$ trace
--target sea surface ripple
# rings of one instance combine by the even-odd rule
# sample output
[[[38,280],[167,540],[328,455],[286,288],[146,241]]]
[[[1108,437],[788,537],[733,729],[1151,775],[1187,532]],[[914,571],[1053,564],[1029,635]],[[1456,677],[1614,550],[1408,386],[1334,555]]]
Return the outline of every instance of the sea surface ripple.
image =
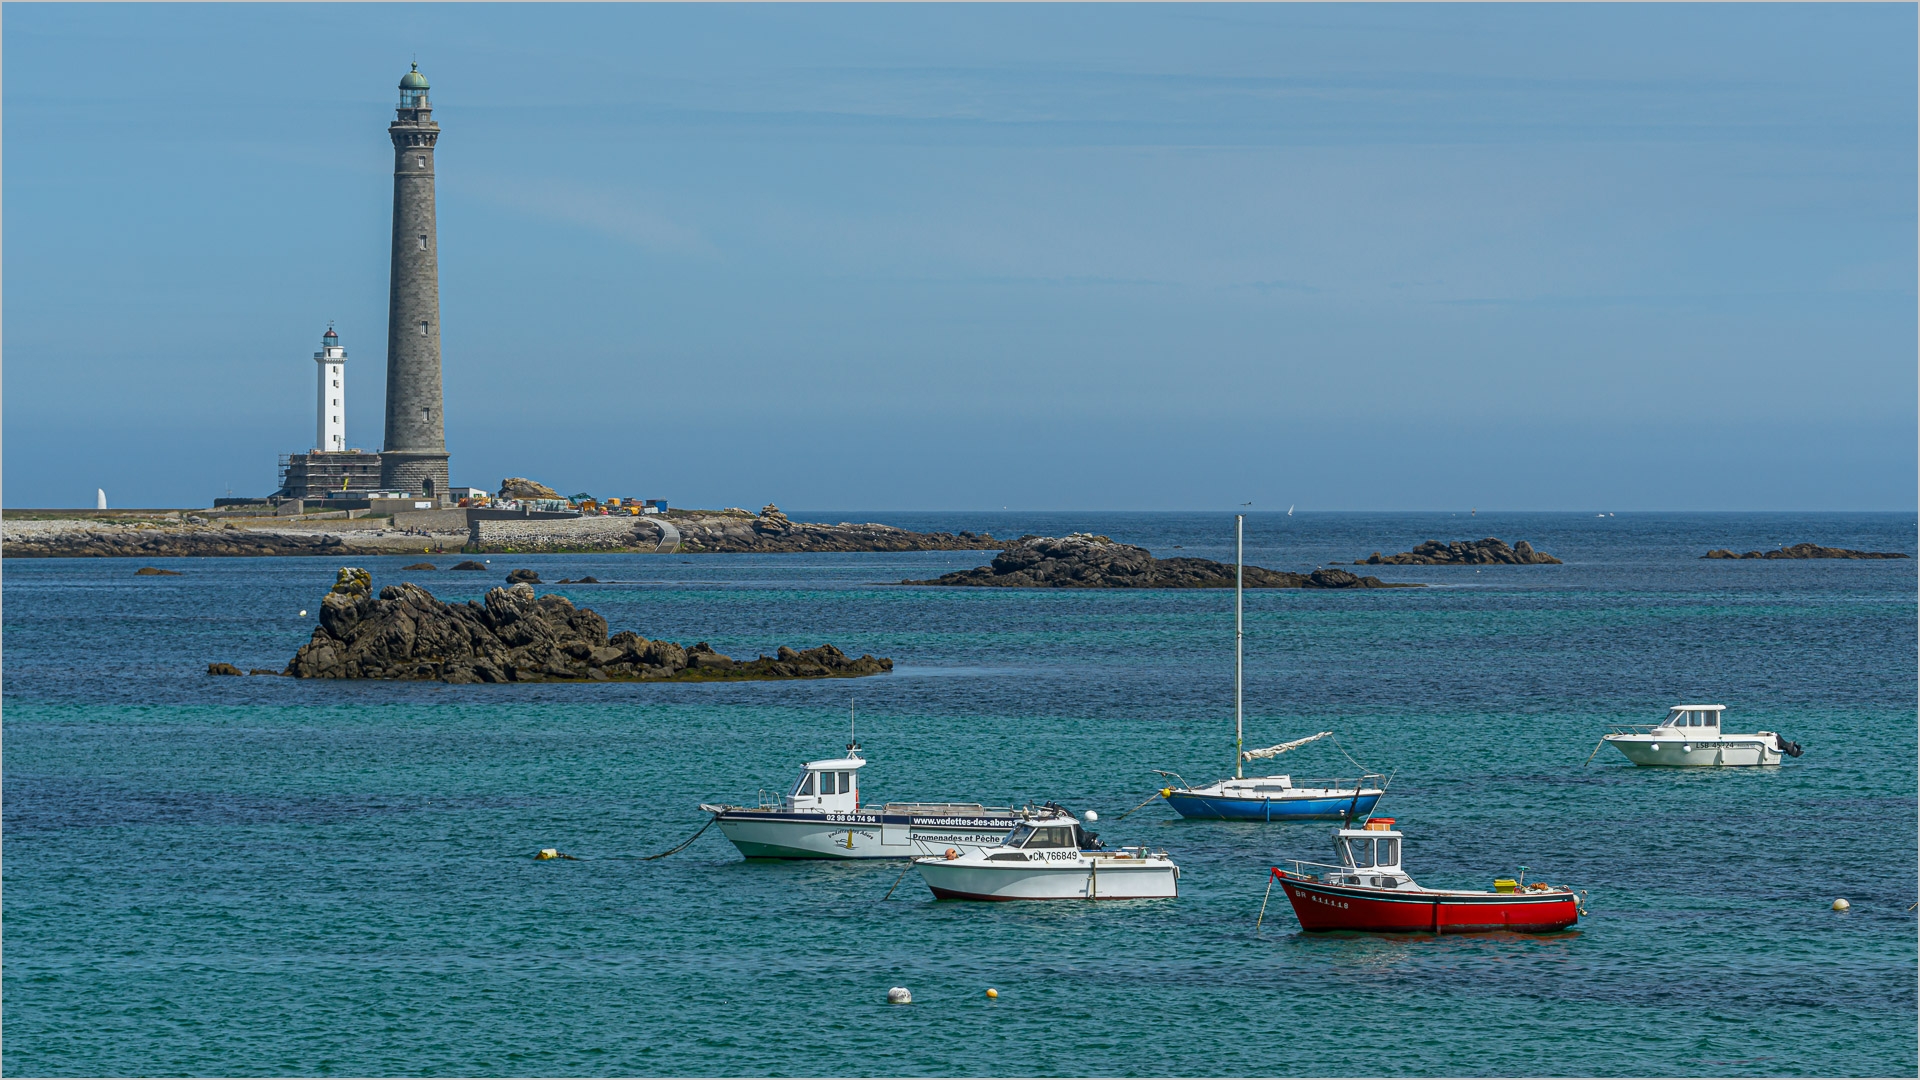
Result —
[[[1912,515],[1260,514],[1248,519],[1248,562],[1295,571],[1437,539],[1528,539],[1565,566],[1376,569],[1424,590],[1247,594],[1248,742],[1256,746],[1331,728],[1340,736],[1279,760],[1295,776],[1352,775],[1347,756],[1395,776],[1382,808],[1407,830],[1407,867],[1422,884],[1481,888],[1515,870],[1589,891],[1591,916],[1552,937],[1304,935],[1278,894],[1255,933],[1267,868],[1282,857],[1327,858],[1327,826],[1189,823],[1154,804],[1119,822],[1172,769],[1199,784],[1231,769],[1232,600],[1229,592],[939,590],[886,584],[982,564],[985,554],[491,556],[491,574],[400,571],[419,557],[361,559],[380,585],[413,579],[449,601],[477,598],[514,566],[609,584],[551,587],[625,628],[743,656],[824,642],[897,660],[891,676],[814,684],[461,686],[207,677],[209,661],[279,669],[307,636],[338,562],[292,558],[160,560],[182,577],[134,578],[128,560],[7,560],[4,676],[5,1074],[703,1074],[1912,1075],[1916,1068],[1916,563],[1701,561],[1704,551],[1801,542],[1915,552]],[[700,801],[754,801],[845,744],[854,700],[869,799],[1055,800],[1099,814],[1109,843],[1162,845],[1185,870],[1174,902],[989,905],[934,901],[915,878],[881,902],[901,864],[745,863],[715,830],[670,859],[642,862],[701,826]],[[1649,723],[1675,702],[1725,703],[1736,730],[1779,729],[1808,751],[1777,770],[1634,769],[1609,747],[1582,764],[1611,723]],[[792,517],[1019,534],[1094,531],[1170,554],[1232,559],[1230,514],[920,514],[796,511]],[[886,1006],[890,985],[911,987],[914,1006]],[[551,845],[579,860],[534,862]]]

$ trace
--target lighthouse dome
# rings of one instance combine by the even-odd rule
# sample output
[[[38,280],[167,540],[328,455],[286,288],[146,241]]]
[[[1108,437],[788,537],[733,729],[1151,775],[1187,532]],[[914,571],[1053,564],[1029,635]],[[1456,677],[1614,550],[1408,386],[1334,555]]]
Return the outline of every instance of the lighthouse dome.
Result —
[[[417,71],[417,63],[402,79],[399,84],[399,88],[403,90],[424,90],[429,89],[429,84],[426,78]]]

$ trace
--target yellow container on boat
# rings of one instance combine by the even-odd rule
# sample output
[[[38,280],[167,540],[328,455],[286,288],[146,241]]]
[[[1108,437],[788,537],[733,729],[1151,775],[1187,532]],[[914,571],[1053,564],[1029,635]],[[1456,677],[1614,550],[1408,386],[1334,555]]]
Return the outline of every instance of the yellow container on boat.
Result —
[[[1503,893],[1514,893],[1517,889],[1517,881],[1509,878],[1500,878],[1495,880],[1494,885],[1496,892]]]

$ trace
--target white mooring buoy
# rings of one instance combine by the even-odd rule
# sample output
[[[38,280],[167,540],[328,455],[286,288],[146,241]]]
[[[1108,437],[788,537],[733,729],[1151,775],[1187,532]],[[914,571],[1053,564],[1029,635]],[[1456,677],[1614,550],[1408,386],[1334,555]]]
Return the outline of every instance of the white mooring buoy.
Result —
[[[1831,905],[1833,911],[1840,912],[1844,912],[1850,910],[1850,904],[1848,900],[1844,898],[1836,898]]]
[[[912,997],[908,988],[896,986],[889,989],[887,993],[887,1000],[889,1004],[903,1005],[912,1003]]]
[[[1094,823],[1099,820],[1097,812],[1092,810],[1088,810],[1085,815],[1085,820],[1089,823]]]

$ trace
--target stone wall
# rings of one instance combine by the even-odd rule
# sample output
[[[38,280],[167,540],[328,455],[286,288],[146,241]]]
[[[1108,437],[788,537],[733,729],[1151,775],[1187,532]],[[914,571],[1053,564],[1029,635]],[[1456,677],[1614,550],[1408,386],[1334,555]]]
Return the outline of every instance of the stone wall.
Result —
[[[610,516],[584,516],[576,519],[476,520],[469,523],[469,542],[485,552],[598,551],[611,551],[632,549],[653,550],[658,540],[659,527],[639,518]]]

